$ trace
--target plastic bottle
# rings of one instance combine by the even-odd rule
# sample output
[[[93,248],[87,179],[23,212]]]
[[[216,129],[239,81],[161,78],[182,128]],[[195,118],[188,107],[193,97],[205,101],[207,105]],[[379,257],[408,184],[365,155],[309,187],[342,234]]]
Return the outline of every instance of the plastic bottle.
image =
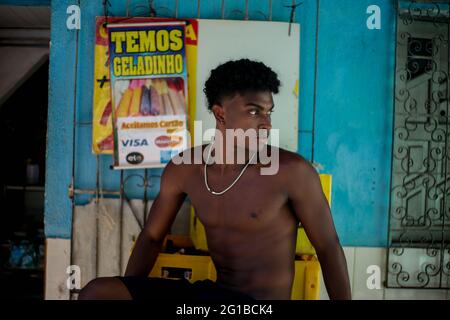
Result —
[[[27,159],[26,172],[26,183],[29,185],[34,185],[38,183],[39,179],[39,167],[37,164],[33,164],[32,161],[33,160],[29,158]]]

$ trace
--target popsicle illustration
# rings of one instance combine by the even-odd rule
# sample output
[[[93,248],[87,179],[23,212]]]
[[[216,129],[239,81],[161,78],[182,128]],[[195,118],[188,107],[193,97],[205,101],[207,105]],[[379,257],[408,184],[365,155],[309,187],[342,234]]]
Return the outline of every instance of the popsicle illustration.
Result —
[[[115,116],[116,116],[116,118],[120,117],[124,117],[128,116],[129,111],[129,107],[132,99],[133,93],[134,92],[130,89],[126,89],[124,93],[117,108]]]
[[[99,149],[102,150],[109,150],[113,149],[114,139],[112,132],[110,135],[97,144]]]
[[[129,88],[135,90],[133,89],[139,88],[143,85],[145,84],[146,80],[147,79],[135,79],[131,80],[131,81],[129,85]]]
[[[165,79],[161,79],[160,81],[161,85],[161,93],[160,91],[163,100],[165,111],[167,115],[172,115],[176,114],[176,111],[175,111],[173,106],[172,105],[170,98],[169,99],[168,87],[167,83]]]
[[[161,95],[159,93],[159,80],[155,79],[153,79],[152,84],[150,88],[151,104],[151,114],[154,115],[164,115],[164,107]]]
[[[129,109],[128,116],[138,116],[140,112],[141,104],[142,97],[143,93],[142,87],[135,87],[137,88],[133,89],[133,93]]]
[[[140,107],[140,114],[146,116],[151,114],[152,109],[150,91],[144,84],[141,88],[142,92],[142,95]]]
[[[104,126],[108,124],[108,119],[110,118],[112,111],[112,107],[111,100],[109,100],[103,112],[101,117],[100,124]]]
[[[177,87],[175,83],[172,79],[167,79],[168,92],[171,103],[175,110],[175,114],[179,114],[181,115],[186,113],[185,110],[185,105],[184,100],[180,95]]]

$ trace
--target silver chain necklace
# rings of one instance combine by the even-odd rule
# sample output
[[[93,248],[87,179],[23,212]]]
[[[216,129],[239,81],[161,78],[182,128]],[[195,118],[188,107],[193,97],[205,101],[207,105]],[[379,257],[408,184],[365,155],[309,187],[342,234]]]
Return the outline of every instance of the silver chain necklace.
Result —
[[[251,158],[241,171],[239,175],[237,177],[232,183],[232,184],[225,189],[223,191],[219,192],[214,191],[209,187],[207,179],[207,165],[210,159],[212,146],[213,143],[211,143],[210,146],[207,159],[204,166],[204,179],[205,185],[208,191],[214,195],[221,195],[223,194],[232,188],[237,181],[238,181],[257,153],[256,151]]]

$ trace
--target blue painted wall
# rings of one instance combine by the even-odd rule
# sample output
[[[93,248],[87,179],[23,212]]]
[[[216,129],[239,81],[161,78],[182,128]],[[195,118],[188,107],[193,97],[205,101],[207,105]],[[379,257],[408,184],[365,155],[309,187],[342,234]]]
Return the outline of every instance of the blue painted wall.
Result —
[[[66,0],[53,1],[52,7],[51,26],[62,26],[57,28],[52,27],[51,34],[50,66],[49,75],[49,99],[47,145],[45,200],[45,232],[47,237],[64,238],[70,238],[71,232],[72,203],[68,196],[68,188],[71,183],[73,168],[73,125],[75,100],[76,80],[76,70],[77,33],[68,31],[65,27],[67,6],[74,2]]]
[[[395,13],[393,1],[354,0],[321,0],[318,50],[317,99],[314,151],[314,161],[324,167],[322,171],[333,175],[332,202],[333,217],[343,244],[351,246],[383,246],[387,244],[391,158],[394,71],[395,57]],[[366,26],[367,14],[365,14],[367,7],[373,4],[380,6],[382,19],[381,30],[369,30]]]
[[[322,166],[321,172],[333,174],[332,212],[343,246],[385,246],[387,238],[392,118],[393,102],[392,95],[394,66],[395,28],[394,2],[390,0],[366,1],[338,0],[306,0],[296,11],[296,22],[301,23],[301,46],[299,114],[299,153]],[[48,149],[46,197],[46,237],[70,238],[72,204],[67,195],[74,163],[75,187],[79,189],[94,189],[96,185],[96,157],[91,153],[93,65],[94,28],[95,16],[103,14],[102,1],[83,0],[77,1],[52,1],[52,33]],[[196,0],[179,0],[178,17],[197,17],[200,11],[200,18],[221,19],[221,0],[202,0],[199,11]],[[98,162],[101,174],[100,181],[103,189],[119,190],[120,173],[109,168],[112,162],[111,156],[100,156]],[[81,8],[81,30],[68,31],[65,26],[66,6],[78,3]],[[225,19],[244,19],[245,0],[225,0]],[[250,0],[248,11],[251,20],[264,20],[269,16],[268,1]],[[381,8],[382,30],[368,30],[366,26],[367,7],[374,4]],[[290,11],[283,6],[290,4],[291,0],[273,0],[272,20],[277,21],[288,21]],[[160,16],[174,16],[176,0],[167,1],[154,1]],[[150,197],[154,197],[158,191],[161,169],[148,170],[151,184],[149,191]],[[130,177],[127,188],[131,197],[143,197],[142,189],[135,186],[141,180]],[[125,1],[111,0],[111,15],[126,15]],[[144,9],[135,7],[147,1],[131,1],[130,15],[144,14]],[[86,203],[90,198],[77,196],[76,203]],[[142,171],[125,171],[125,176],[138,173],[143,175]],[[73,134],[75,138],[74,151],[72,147]],[[320,23],[317,27],[317,11]],[[74,114],[76,125],[73,130]],[[315,79],[317,87],[315,96]]]

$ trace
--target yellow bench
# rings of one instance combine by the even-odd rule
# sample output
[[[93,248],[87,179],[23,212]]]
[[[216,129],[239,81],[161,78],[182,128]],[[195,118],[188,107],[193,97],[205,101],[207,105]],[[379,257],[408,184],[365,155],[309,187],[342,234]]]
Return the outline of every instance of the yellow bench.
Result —
[[[215,281],[216,279],[216,270],[210,256],[160,253],[150,274],[151,277],[158,277],[172,279],[176,279],[185,278],[192,282],[199,280],[209,279]],[[314,257],[312,261],[295,260],[295,275],[293,283],[291,298],[293,300],[318,300],[320,291],[320,266],[318,261]]]

